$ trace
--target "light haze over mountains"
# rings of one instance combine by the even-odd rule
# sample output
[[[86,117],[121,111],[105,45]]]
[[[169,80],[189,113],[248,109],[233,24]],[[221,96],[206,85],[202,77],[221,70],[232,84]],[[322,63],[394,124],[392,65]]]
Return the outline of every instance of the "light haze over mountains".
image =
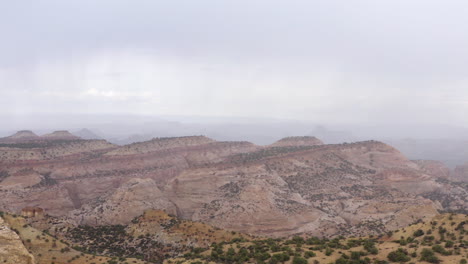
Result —
[[[85,139],[105,139],[115,144],[123,145],[129,143],[146,141],[156,137],[173,137],[191,135],[204,135],[221,141],[241,141],[246,140],[259,145],[265,145],[270,144],[284,137],[310,135],[318,138],[329,144],[358,141],[371,139],[384,141],[400,150],[410,159],[438,160],[453,168],[468,162],[468,130],[463,127],[442,125],[394,124],[323,124],[306,121],[268,118],[179,116],[109,115],[58,114],[52,115],[47,114],[16,117],[6,116],[2,118],[8,124],[0,129],[0,136],[8,136],[19,130],[32,130],[39,134],[49,133],[56,130],[66,129],[78,136]]]

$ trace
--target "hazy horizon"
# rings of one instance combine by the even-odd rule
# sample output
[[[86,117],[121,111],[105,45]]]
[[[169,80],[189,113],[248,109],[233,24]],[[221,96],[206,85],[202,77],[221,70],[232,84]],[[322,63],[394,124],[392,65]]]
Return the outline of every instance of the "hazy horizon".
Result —
[[[175,1],[43,1],[6,1],[0,4],[0,29],[3,34],[0,46],[0,114],[20,118],[24,115],[61,113],[70,114],[124,114],[158,116],[181,116],[256,117],[306,121],[318,124],[401,124],[464,126],[468,121],[467,71],[468,67],[468,35],[466,31],[468,3],[457,1],[314,1]]]

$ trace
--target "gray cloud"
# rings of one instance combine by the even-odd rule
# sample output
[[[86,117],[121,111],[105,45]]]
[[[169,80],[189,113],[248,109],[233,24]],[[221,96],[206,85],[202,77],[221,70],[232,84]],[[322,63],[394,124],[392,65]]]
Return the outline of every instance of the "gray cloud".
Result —
[[[403,0],[381,1],[362,0],[302,1],[243,0],[233,1],[206,0],[196,1],[153,1],[93,0],[67,1],[24,0],[20,1],[3,1],[0,5],[0,101],[3,113],[64,112],[104,113],[123,112],[142,114],[220,115],[263,116],[337,122],[433,122],[462,123],[468,121],[465,114],[468,110],[468,64],[467,3],[463,1]]]

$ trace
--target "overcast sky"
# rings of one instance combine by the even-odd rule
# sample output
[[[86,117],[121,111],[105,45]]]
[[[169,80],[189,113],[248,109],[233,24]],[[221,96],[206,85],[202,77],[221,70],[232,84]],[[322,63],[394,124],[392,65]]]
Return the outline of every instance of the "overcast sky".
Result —
[[[155,115],[249,116],[335,122],[443,123],[463,125],[468,123],[468,0],[367,0],[278,1],[270,0],[165,0],[66,0],[47,1],[41,0],[0,0],[0,114],[57,113],[125,113]]]

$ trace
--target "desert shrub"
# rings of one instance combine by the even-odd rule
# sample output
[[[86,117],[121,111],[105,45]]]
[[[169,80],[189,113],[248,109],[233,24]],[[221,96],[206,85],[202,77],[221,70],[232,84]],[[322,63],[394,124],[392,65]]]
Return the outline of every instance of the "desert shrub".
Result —
[[[446,248],[450,248],[454,246],[454,242],[450,240],[448,240],[447,242],[446,240],[445,247]]]
[[[412,259],[408,256],[408,252],[405,250],[401,248],[398,249],[398,250],[390,252],[387,257],[390,261],[395,262],[407,262]]]
[[[435,237],[433,236],[424,236],[423,240],[424,238],[424,241],[434,241],[435,239]]]
[[[315,257],[317,255],[312,251],[307,251],[304,253],[304,257],[307,258]]]
[[[290,260],[290,256],[288,254],[284,253],[279,253],[271,256],[270,261],[267,263],[272,264],[283,263]]]
[[[421,261],[426,261],[430,263],[440,263],[440,261],[435,255],[433,250],[426,248],[422,250],[421,255]]]
[[[403,239],[402,238],[399,242],[400,245],[403,246],[407,245],[408,244],[407,240]]]
[[[352,260],[360,260],[361,257],[367,255],[364,252],[360,251],[352,251],[351,254],[351,256],[350,256]]]
[[[413,233],[414,238],[415,237],[419,237],[425,234],[423,230],[419,229]]]
[[[375,245],[375,242],[371,240],[368,240],[364,242],[364,249],[369,252],[369,253],[374,255],[378,254],[378,249]]]
[[[440,245],[434,245],[432,248],[433,251],[441,254],[445,256],[451,255],[451,252],[446,250]]]
[[[292,264],[308,264],[308,261],[305,259],[301,257],[297,256],[296,255],[293,259],[293,260]]]

